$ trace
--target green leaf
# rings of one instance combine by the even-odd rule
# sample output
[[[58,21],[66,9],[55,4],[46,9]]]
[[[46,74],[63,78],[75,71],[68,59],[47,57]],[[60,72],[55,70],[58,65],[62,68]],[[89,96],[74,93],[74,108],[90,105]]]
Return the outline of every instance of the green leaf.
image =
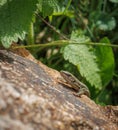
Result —
[[[0,19],[1,17],[0,24],[0,39],[4,47],[9,48],[13,41],[16,42],[18,41],[18,38],[22,40],[25,38],[25,34],[27,33],[34,14],[35,9],[36,11],[36,6],[37,0],[18,0],[2,0],[0,3]]]
[[[95,11],[93,11],[90,15],[89,20],[93,22],[91,23],[94,28],[100,30],[105,31],[109,31],[113,30],[116,26],[116,21],[115,17],[111,17],[108,13],[104,13],[100,11],[101,12]]]
[[[82,34],[81,30],[76,30],[78,31],[73,31],[71,35],[71,40],[72,40],[79,43],[85,43],[90,42],[90,38],[86,36],[83,34]]]
[[[99,19],[96,21],[96,26],[101,30],[108,31],[109,30],[113,30],[116,26],[116,22],[114,17],[109,17],[109,15],[104,13],[100,13]]]
[[[114,3],[118,3],[118,0],[108,0]]]
[[[99,87],[103,86],[101,84],[101,79],[99,73],[99,69],[96,62],[95,63],[95,59],[96,59],[94,54],[89,50],[88,46],[84,45],[74,44],[70,44],[72,45],[67,45],[64,49],[64,58],[70,62],[78,67],[78,71],[79,70],[81,75],[85,77],[88,82],[92,85],[97,86],[95,87]]]
[[[37,0],[39,1],[38,8],[40,12],[42,12],[44,17],[52,15],[52,14],[55,10],[59,10],[61,8],[60,3],[62,3],[57,0]],[[63,0],[61,0],[61,1],[62,1]]]
[[[106,89],[104,89],[101,93],[96,99],[97,104],[105,105],[105,106],[109,104],[112,104],[112,102],[111,98],[112,100],[111,95],[112,92]]]
[[[97,46],[96,49],[96,54],[98,59],[99,67],[101,71],[100,72],[101,77],[103,86],[105,86],[109,83],[113,76],[115,64],[114,61],[114,57],[113,52],[111,47],[103,46]],[[99,42],[103,43],[110,44],[110,42],[108,38],[104,38]]]
[[[64,51],[64,58],[73,64],[77,66],[78,70],[79,70],[81,75],[86,78],[87,81],[92,85],[93,85],[98,88],[102,87],[102,83],[101,78],[99,73],[100,71],[96,62],[96,55],[92,52],[90,47],[86,45],[72,44],[68,44],[70,45],[65,46]],[[75,41],[76,39],[76,43],[78,40],[78,42],[82,40],[81,39],[79,36],[77,40],[77,36],[76,38],[75,35],[72,34],[72,35],[71,39]],[[85,40],[86,42],[86,37]],[[82,37],[84,37],[83,35]]]

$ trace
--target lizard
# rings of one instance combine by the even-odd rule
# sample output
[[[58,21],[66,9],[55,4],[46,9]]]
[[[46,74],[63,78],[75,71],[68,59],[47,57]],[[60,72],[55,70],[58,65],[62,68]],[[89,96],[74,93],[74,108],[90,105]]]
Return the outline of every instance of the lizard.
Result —
[[[72,88],[77,91],[78,91],[77,95],[79,96],[84,95],[88,95],[86,96],[90,97],[90,92],[88,88],[85,84],[81,82],[72,74],[66,71],[61,70],[60,73],[63,78],[66,82],[66,85]]]

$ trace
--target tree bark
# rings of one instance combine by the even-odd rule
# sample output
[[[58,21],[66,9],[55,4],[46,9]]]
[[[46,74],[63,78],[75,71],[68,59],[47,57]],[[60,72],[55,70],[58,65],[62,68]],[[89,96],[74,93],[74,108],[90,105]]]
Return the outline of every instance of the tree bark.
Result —
[[[44,65],[40,62],[33,58],[33,57],[29,52],[25,50],[20,52],[19,50],[12,52],[9,50],[0,49],[0,130],[59,130],[118,130],[118,106],[107,106],[103,107],[98,105],[88,97],[84,95],[80,97],[75,96],[73,93],[75,93],[74,90],[68,88],[64,85],[58,82],[58,79],[62,77],[59,72],[48,67]]]

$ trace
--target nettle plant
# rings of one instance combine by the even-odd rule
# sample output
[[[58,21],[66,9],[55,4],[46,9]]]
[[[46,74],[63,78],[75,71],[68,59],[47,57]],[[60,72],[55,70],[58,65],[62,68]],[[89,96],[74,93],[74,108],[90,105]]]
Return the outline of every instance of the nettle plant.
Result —
[[[114,17],[110,18],[106,14],[99,11],[99,16],[98,14],[96,18],[97,11],[92,13],[90,17],[87,18],[91,26],[87,25],[86,26],[88,30],[88,32],[84,30],[81,34],[80,28],[76,24],[72,27],[70,28],[72,29],[69,35],[69,39],[59,32],[59,28],[58,31],[53,27],[50,25],[55,32],[59,34],[59,35],[63,37],[59,40],[53,40],[52,42],[44,44],[35,44],[34,35],[34,24],[36,21],[36,16],[40,14],[42,15],[41,19],[48,17],[50,22],[54,20],[52,20],[54,16],[67,16],[74,24],[73,19],[75,20],[76,14],[77,13],[81,13],[80,11],[78,12],[73,9],[74,3],[73,5],[72,0],[24,0],[1,0],[0,3],[0,39],[1,43],[0,44],[6,48],[9,48],[12,44],[12,42],[18,42],[18,39],[23,40],[25,39],[27,42],[27,48],[30,47],[44,47],[59,46],[61,49],[62,57],[69,62],[75,66],[80,74],[86,81],[90,87],[91,91],[96,89],[96,95],[100,93],[100,91],[106,87],[113,77],[115,64],[114,61],[114,56],[113,52],[112,47],[118,47],[110,43],[110,41],[107,36],[99,40],[99,42],[95,42],[94,35],[92,34],[96,29],[98,33],[100,29],[101,30],[112,30],[114,29],[116,25]],[[99,5],[104,2],[100,0]],[[106,17],[106,21],[102,19],[103,15],[105,19]],[[85,0],[85,4],[88,5],[88,2]],[[85,17],[80,16],[81,20]],[[94,40],[94,42],[91,41],[92,37]],[[92,93],[93,97],[95,97],[95,94]],[[94,7],[91,7],[91,12],[93,11],[92,8]],[[75,0],[75,3],[77,3],[77,0]],[[81,3],[79,4],[84,4],[80,1]],[[90,32],[90,35],[87,34]]]

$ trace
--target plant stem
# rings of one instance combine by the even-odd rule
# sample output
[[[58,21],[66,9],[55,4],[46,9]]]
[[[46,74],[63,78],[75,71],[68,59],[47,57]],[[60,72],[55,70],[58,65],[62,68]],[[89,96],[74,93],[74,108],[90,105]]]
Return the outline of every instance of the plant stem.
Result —
[[[29,48],[42,47],[56,46],[59,45],[57,46],[62,46],[70,44],[86,45],[100,46],[113,47],[118,48],[118,45],[114,45],[103,43],[94,43],[89,41],[88,43],[88,41],[84,42],[86,41],[82,42],[78,42],[71,40],[57,40],[59,41],[54,41],[49,43],[41,44],[36,44],[28,45],[24,46],[26,45],[22,46],[17,46],[12,48],[14,49],[19,48]]]
[[[30,25],[28,34],[27,39],[28,45],[30,45],[34,44],[34,33],[33,22],[31,22]]]
[[[67,11],[69,7],[72,1],[73,0],[69,0],[67,5],[63,13],[64,15],[66,11],[66,9]]]

